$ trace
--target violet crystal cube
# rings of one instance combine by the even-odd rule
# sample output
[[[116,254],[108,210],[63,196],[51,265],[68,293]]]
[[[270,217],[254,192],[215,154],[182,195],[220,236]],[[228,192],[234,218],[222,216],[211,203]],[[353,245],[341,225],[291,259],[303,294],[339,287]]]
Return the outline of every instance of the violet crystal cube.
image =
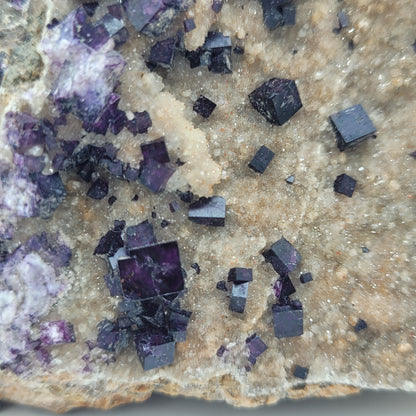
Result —
[[[309,282],[313,280],[312,274],[309,272],[308,272],[300,275],[300,280],[302,284],[308,283]]]
[[[229,309],[235,312],[240,313],[244,313],[245,306],[248,294],[249,282],[244,283],[233,283],[232,289],[231,289]]]
[[[156,42],[151,49],[148,62],[153,66],[158,66],[162,68],[168,69],[172,69],[176,50],[176,38],[172,37]]]
[[[240,283],[250,282],[253,280],[252,269],[246,268],[231,268],[229,271],[228,276],[228,280],[229,282]]]
[[[280,338],[293,337],[298,336],[303,334],[303,311],[301,303],[298,301],[296,302],[292,302],[289,304],[284,305],[276,304],[272,306],[272,310],[274,327],[275,337]]]
[[[163,191],[170,177],[173,175],[174,171],[173,169],[152,159],[151,159],[141,164],[139,179],[142,184],[155,193]]]
[[[40,338],[43,344],[48,345],[52,345],[68,343],[75,342],[76,340],[72,323],[68,322],[64,320],[45,322],[40,324],[40,331],[41,333]]]
[[[296,366],[293,373],[294,377],[305,380],[307,378],[309,371],[310,370],[306,367],[304,367],[297,365]]]
[[[201,94],[194,104],[193,109],[194,111],[200,115],[205,118],[208,118],[216,107],[216,104]]]
[[[342,151],[359,143],[371,136],[376,132],[376,129],[363,108],[360,104],[354,106],[341,111],[330,116],[330,119],[336,132],[338,149]]]
[[[226,203],[224,198],[220,196],[214,196],[208,198],[202,197],[197,201],[191,204],[189,207],[188,219],[196,223],[208,226],[225,226]]]
[[[334,182],[334,191],[338,193],[343,194],[349,197],[352,197],[356,184],[356,180],[351,177],[350,176],[345,174],[342,174],[338,176]]]
[[[87,193],[87,196],[93,199],[95,199],[99,200],[104,198],[107,196],[109,188],[108,187],[108,182],[100,178],[99,178],[93,182]]]
[[[285,276],[295,269],[301,260],[301,256],[299,252],[292,246],[292,244],[283,237],[272,245],[270,249],[264,252],[264,256],[267,262],[270,262],[277,273],[278,273],[282,276]]]
[[[275,155],[275,153],[265,146],[263,144],[258,150],[248,165],[250,168],[256,172],[260,173],[264,173],[264,172]]]
[[[249,95],[249,99],[253,107],[261,114],[265,117],[267,121],[273,124],[282,125],[292,117],[302,106],[298,90],[295,81],[286,79],[272,78],[264,83],[252,92]]]
[[[178,292],[184,290],[184,276],[182,271],[177,241],[173,241],[139,248],[130,250],[132,258],[122,258],[118,260],[120,274],[124,296],[130,299],[145,299],[157,296]]]
[[[191,31],[195,29],[196,27],[195,23],[193,18],[189,18],[184,21],[184,32],[186,33]]]
[[[165,141],[164,137],[159,137],[161,138],[155,140],[151,142],[141,144],[141,149],[143,157],[145,162],[149,161],[151,159],[159,163],[166,163],[170,162],[170,160]]]
[[[157,243],[156,237],[154,233],[154,229],[152,224],[147,220],[137,225],[127,227],[126,232],[126,248],[128,253],[131,253],[131,250],[137,249],[145,246],[152,245]]]
[[[254,364],[256,361],[257,357],[267,350],[267,346],[255,332],[254,334],[247,338],[246,341],[246,345],[249,351],[249,359],[250,363]]]
[[[146,111],[142,111],[144,112],[134,112],[134,117],[132,120],[128,120],[126,123],[127,128],[132,134],[136,136],[139,132],[139,134],[147,133],[149,128],[152,126],[152,121],[148,112]]]

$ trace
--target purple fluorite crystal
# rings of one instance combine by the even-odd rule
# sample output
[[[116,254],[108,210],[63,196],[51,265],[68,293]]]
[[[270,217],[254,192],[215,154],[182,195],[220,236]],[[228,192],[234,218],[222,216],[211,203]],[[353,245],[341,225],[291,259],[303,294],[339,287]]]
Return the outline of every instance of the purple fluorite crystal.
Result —
[[[99,200],[102,199],[107,196],[109,188],[108,186],[108,182],[100,178],[97,178],[92,184],[87,193],[87,194],[90,198]]]
[[[205,118],[208,118],[216,107],[216,104],[201,94],[198,99],[195,102],[193,106],[193,111],[194,111],[200,115]]]
[[[291,280],[288,276],[282,276],[281,278],[276,281],[273,287],[273,288],[275,295],[280,301],[285,302],[286,299],[291,295],[296,292],[296,289],[295,289]]]
[[[74,331],[72,323],[68,322],[64,320],[57,321],[43,322],[40,325],[40,333],[41,331],[40,339],[44,345],[53,345],[74,342],[76,340]]]
[[[137,225],[127,227],[126,232],[126,248],[128,253],[135,249],[150,245],[153,245],[157,243],[156,237],[154,233],[153,225],[147,220]]]
[[[334,182],[334,191],[341,194],[345,195],[349,197],[352,197],[357,181],[353,178],[350,176],[346,174],[342,174],[337,176],[336,180]]]
[[[135,257],[127,258],[123,258],[118,260],[123,291],[125,297],[131,299],[144,299],[166,294],[182,291],[184,288],[184,278],[181,267],[178,245],[176,241],[162,243],[131,250],[131,254]]]
[[[304,380],[307,378],[309,372],[309,368],[296,365],[296,366],[293,373],[294,377]]]
[[[176,50],[176,44],[177,40],[176,37],[172,37],[156,42],[151,49],[148,61],[150,65],[156,67],[156,66],[167,69],[172,69]]]
[[[298,336],[303,334],[303,312],[301,303],[299,301],[295,301],[284,305],[276,304],[272,306],[272,310],[274,326],[274,333],[277,338],[282,338]]]
[[[159,163],[166,163],[170,162],[169,154],[168,154],[164,137],[160,137],[160,138],[151,142],[141,144],[141,149],[144,161],[147,162],[150,160],[153,160]]]
[[[202,197],[197,201],[193,203],[189,206],[189,211],[188,216],[189,220],[199,224],[210,226],[225,226],[226,203],[224,198],[220,196],[214,196],[208,198]]]
[[[148,112],[146,111],[142,111],[144,112],[136,112],[134,113],[134,117],[132,120],[128,120],[126,124],[128,130],[134,135],[140,134],[147,133],[149,128],[152,126],[152,121]]]
[[[247,299],[248,294],[249,282],[243,283],[233,283],[230,296],[230,300],[229,309],[235,312],[240,313],[244,313],[245,306]]]
[[[254,365],[258,356],[260,356],[263,352],[267,350],[267,346],[255,332],[254,334],[247,338],[246,341],[246,345],[249,351],[249,357],[248,359],[252,365]]]
[[[139,179],[142,184],[155,193],[163,191],[169,179],[174,173],[174,169],[171,168],[152,159],[151,159],[141,164]]]
[[[272,245],[270,249],[264,252],[264,256],[267,262],[270,262],[275,270],[282,276],[285,276],[289,273],[295,269],[301,260],[301,254],[284,238],[282,238]]]
[[[251,282],[253,279],[252,270],[253,269],[236,267],[237,268],[231,268],[229,271],[228,276],[228,280],[229,282],[240,283]]]

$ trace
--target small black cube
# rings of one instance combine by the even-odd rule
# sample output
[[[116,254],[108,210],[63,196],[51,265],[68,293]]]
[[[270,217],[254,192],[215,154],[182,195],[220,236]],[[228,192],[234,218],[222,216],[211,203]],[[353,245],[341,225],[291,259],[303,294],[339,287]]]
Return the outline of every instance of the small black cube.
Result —
[[[248,268],[244,268],[236,267],[237,268],[232,268],[229,270],[228,277],[228,281],[231,282],[239,283],[250,282],[253,280],[252,273],[252,269]]]
[[[357,322],[354,327],[355,332],[359,332],[367,328],[367,324],[364,320],[360,318]]]
[[[262,145],[248,165],[248,166],[256,172],[260,173],[264,173],[264,172],[271,161],[275,155],[275,153],[268,148],[266,146]]]
[[[297,365],[296,366],[293,373],[294,377],[305,380],[307,378],[309,371],[310,370],[306,367],[304,367]]]
[[[272,306],[272,309],[275,337],[280,338],[295,337],[303,334],[303,311],[301,303],[298,300],[289,304],[285,305],[276,304]]]
[[[306,272],[308,273],[304,273],[300,275],[300,280],[302,284],[304,284],[313,280],[312,275],[310,272]]]
[[[338,148],[342,151],[363,141],[375,133],[376,129],[363,108],[360,104],[354,106],[341,111],[330,116],[330,119],[335,129],[337,136],[337,142]]]
[[[356,184],[356,180],[349,176],[345,174],[342,174],[338,176],[334,182],[334,190],[335,192],[343,194],[349,197],[352,197]]]
[[[195,103],[194,102],[193,110],[200,115],[205,118],[208,118],[216,107],[216,104],[201,94]]]
[[[230,298],[229,310],[239,313],[244,313],[245,306],[248,294],[249,283],[248,282],[239,284],[233,283]]]

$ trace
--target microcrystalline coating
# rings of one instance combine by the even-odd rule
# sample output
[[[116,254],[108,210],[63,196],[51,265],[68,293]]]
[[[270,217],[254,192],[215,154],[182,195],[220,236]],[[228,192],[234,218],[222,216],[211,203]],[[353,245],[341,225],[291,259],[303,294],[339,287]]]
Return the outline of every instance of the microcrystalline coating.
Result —
[[[120,258],[118,262],[123,291],[125,297],[131,299],[145,299],[161,295],[178,292],[184,290],[184,276],[182,272],[178,246],[176,241],[162,243],[131,250],[130,253],[135,257],[127,258]]]
[[[165,141],[164,137],[159,137],[161,138],[155,140],[151,142],[141,144],[141,149],[144,160],[146,162],[150,160],[153,160],[159,163],[166,163],[170,162],[170,160]]]
[[[342,151],[363,141],[375,133],[376,129],[368,116],[362,106],[359,104],[341,111],[330,116],[330,119],[336,132],[338,149]]]
[[[172,37],[156,42],[153,46],[150,51],[149,60],[149,64],[157,66],[167,69],[172,69],[176,50],[176,38]]]
[[[261,85],[249,94],[249,99],[253,107],[261,114],[265,117],[267,121],[273,124],[282,125],[290,119],[302,106],[298,90],[295,81],[286,79],[272,78]]]

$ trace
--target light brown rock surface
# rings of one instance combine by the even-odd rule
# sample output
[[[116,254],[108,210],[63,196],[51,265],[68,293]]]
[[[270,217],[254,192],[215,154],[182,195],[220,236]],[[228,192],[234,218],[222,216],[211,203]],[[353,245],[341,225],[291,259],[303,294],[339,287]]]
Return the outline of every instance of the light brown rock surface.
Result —
[[[148,72],[142,56],[153,41],[129,28],[132,37],[120,51],[128,63],[118,90],[122,97],[120,108],[133,111],[149,110],[154,124],[148,135],[134,137],[126,130],[117,136],[84,136],[83,143],[112,141],[120,147],[119,158],[137,165],[141,158],[140,142],[165,135],[171,158],[187,162],[171,179],[165,192],[155,196],[141,186],[111,179],[110,190],[119,200],[110,208],[106,199],[96,201],[86,197],[88,186],[72,173],[63,176],[68,196],[50,220],[22,219],[10,244],[11,249],[39,230],[60,231],[75,254],[65,275],[71,284],[44,319],[68,319],[74,324],[77,342],[52,349],[52,365],[18,376],[7,370],[0,371],[0,398],[63,412],[77,406],[109,407],[128,402],[146,400],[154,391],[224,401],[237,406],[254,406],[273,403],[285,397],[334,396],[355,393],[364,388],[416,391],[416,298],[415,265],[416,253],[415,160],[408,155],[415,150],[415,52],[411,46],[416,37],[416,3],[411,0],[392,2],[385,0],[297,0],[297,24],[270,32],[263,24],[259,1],[226,1],[220,14],[206,12],[208,1],[200,1],[186,15],[194,14],[197,28],[184,39],[188,48],[201,45],[210,24],[232,38],[244,40],[245,55],[233,55],[233,74],[213,75],[202,67],[190,70],[188,60],[178,55],[173,71]],[[91,253],[115,219],[125,219],[129,226],[150,218],[151,211],[156,210],[155,231],[159,241],[178,240],[187,277],[183,308],[193,311],[186,342],[177,345],[174,365],[144,373],[132,346],[108,365],[103,350],[91,352],[92,372],[83,372],[86,341],[96,339],[98,321],[116,316],[118,300],[110,297],[102,277],[107,265]],[[46,23],[53,17],[61,18],[81,2],[32,0],[23,12],[12,11],[6,1],[0,5],[0,48],[13,57],[0,90],[1,119],[6,111],[24,109],[36,115],[51,115],[48,99],[51,77],[47,60],[39,46]],[[271,305],[275,302],[271,287],[278,276],[260,253],[283,235],[302,253],[303,260],[292,276],[305,315],[303,336],[278,340],[273,334]],[[271,126],[251,106],[246,95],[270,77],[295,78],[304,107],[284,126]],[[208,228],[188,222],[185,203],[177,213],[171,213],[168,206],[178,188],[187,189],[187,184],[198,195],[221,194],[228,202],[225,228]],[[327,116],[360,102],[377,128],[377,136],[344,153],[339,151]],[[229,312],[227,295],[215,289],[216,282],[226,277],[229,267],[252,267],[254,275],[244,316]],[[245,371],[245,339],[255,331],[269,346],[250,372]],[[262,143],[271,148],[277,155],[263,175],[257,175],[246,167],[248,162]],[[333,193],[333,180],[344,171],[359,182],[352,199]],[[218,105],[207,121],[192,112],[192,104],[202,93]],[[81,123],[73,117],[60,134],[70,138],[81,138]],[[346,10],[351,26],[334,35],[337,11]],[[305,385],[291,375],[296,364],[310,368]],[[303,271],[311,271],[315,281],[301,286],[297,276]],[[356,334],[352,326],[359,317],[368,323],[368,330]],[[3,136],[0,141],[0,157],[11,158]],[[224,360],[215,355],[222,343],[231,351]],[[202,269],[198,276],[190,266],[196,261]],[[285,178],[292,174],[296,177],[293,185],[286,184]],[[167,228],[160,228],[162,218],[172,223]],[[179,16],[172,31],[181,26],[183,15]],[[137,202],[130,201],[135,193],[140,196]]]

